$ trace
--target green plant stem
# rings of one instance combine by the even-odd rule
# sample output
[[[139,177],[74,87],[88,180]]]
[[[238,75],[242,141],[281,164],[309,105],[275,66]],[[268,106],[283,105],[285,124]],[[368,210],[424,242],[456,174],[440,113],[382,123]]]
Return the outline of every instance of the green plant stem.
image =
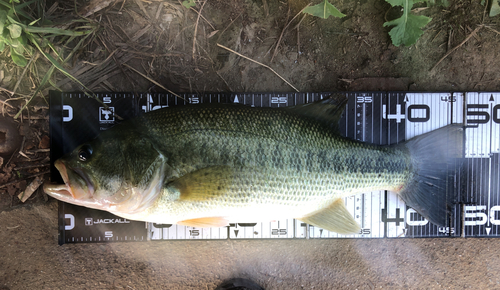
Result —
[[[20,24],[26,32],[35,33],[50,33],[56,35],[78,36],[81,36],[86,35],[93,32],[93,30],[76,31],[60,29],[56,28],[48,27],[37,27]]]

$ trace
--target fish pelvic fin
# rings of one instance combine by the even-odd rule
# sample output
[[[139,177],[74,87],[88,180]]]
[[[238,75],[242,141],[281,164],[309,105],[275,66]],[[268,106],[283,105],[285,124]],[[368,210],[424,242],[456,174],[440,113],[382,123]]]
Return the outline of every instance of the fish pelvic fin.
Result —
[[[305,217],[299,218],[298,219],[308,224],[341,234],[355,234],[359,233],[360,229],[359,224],[355,221],[353,217],[345,207],[343,199],[337,199],[330,205],[328,207],[315,212]]]
[[[458,170],[461,165],[458,161],[463,155],[463,126],[459,124],[452,124],[413,138],[401,144],[394,146],[404,146],[409,151],[411,158],[410,178],[402,187],[398,193],[405,203],[414,209],[429,221],[434,224],[441,226],[448,226],[450,216],[453,211],[456,199],[453,193],[453,174]]]
[[[196,227],[221,227],[228,226],[229,224],[228,220],[224,218],[220,217],[207,217],[203,218],[191,219],[178,222],[177,224],[185,226]]]

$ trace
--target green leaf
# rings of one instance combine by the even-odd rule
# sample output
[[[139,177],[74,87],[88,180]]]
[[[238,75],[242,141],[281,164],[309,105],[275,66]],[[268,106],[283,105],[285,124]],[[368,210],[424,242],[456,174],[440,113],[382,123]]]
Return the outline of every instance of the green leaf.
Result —
[[[5,43],[1,38],[0,40],[0,53],[2,53],[5,48]]]
[[[81,36],[92,33],[95,29],[95,28],[79,31],[73,30],[60,29],[52,27],[41,27],[29,26],[18,22],[9,16],[7,16],[8,20],[12,23],[18,25],[27,32],[36,33],[51,33],[57,35],[79,36]],[[87,27],[89,26],[85,26],[85,28]]]
[[[37,33],[50,33],[56,35],[78,36],[81,36],[86,35],[91,33],[96,29],[91,29],[79,31],[71,30],[60,29],[51,27],[41,27],[27,26],[23,26],[26,32]]]
[[[4,36],[4,42],[5,40],[6,44],[12,47],[17,47],[21,44],[20,43],[18,39],[12,39],[8,33],[5,38]]]
[[[5,24],[7,19],[7,12],[2,10],[0,10],[0,34],[2,34],[4,29]]]
[[[20,43],[21,44],[16,47],[13,47],[13,48],[16,52],[17,54],[22,55],[24,54],[25,50],[25,46]]]
[[[186,0],[188,1],[184,1],[183,0],[182,5],[188,9],[191,7],[195,6],[196,4],[194,0]]]
[[[30,26],[32,26],[42,18],[39,18],[33,21],[28,24]]]
[[[303,10],[303,13],[307,13],[312,15],[318,17],[325,19],[332,15],[332,16],[341,18],[345,16],[347,16],[346,15],[342,13],[334,6],[326,0],[324,0],[324,2],[317,5],[311,6],[308,7]]]
[[[399,46],[402,44],[409,46],[415,44],[418,39],[423,33],[421,29],[431,21],[431,18],[424,16],[419,16],[415,15],[410,12],[412,7],[414,3],[418,2],[422,2],[424,0],[385,0],[393,6],[403,6],[403,14],[401,17],[391,21],[385,22],[383,25],[384,27],[389,26],[395,26],[390,30],[389,35],[391,36],[392,42],[395,46]]]
[[[498,0],[493,0],[491,6],[489,16],[492,17],[496,16],[496,15],[500,14],[500,6]]]
[[[15,24],[21,25],[21,23],[15,20],[11,17],[10,13],[8,13],[7,18],[10,23]],[[11,12],[13,11],[8,11]]]
[[[28,44],[27,39],[25,35],[23,35],[19,38],[18,39],[20,43],[20,47],[21,47],[23,52],[21,53],[27,52],[30,56],[33,52],[33,48]],[[17,52],[21,51],[16,49]]]
[[[20,46],[21,44],[19,40],[20,39],[14,39],[10,37],[8,37],[7,40],[8,40],[7,43],[12,47],[16,48]]]
[[[8,3],[2,0],[0,0],[0,6],[3,6],[9,9],[9,15],[13,16],[14,15],[22,16],[23,17],[27,19],[33,19],[31,16],[23,11],[23,8],[28,6],[38,0],[35,0],[27,1],[18,5],[12,6],[12,4],[10,3]]]
[[[9,29],[11,37],[15,39],[21,36],[22,30],[21,26],[16,24],[11,24],[5,28]]]
[[[19,54],[15,51],[13,47],[10,48],[11,57],[14,63],[21,67],[23,67],[27,65],[27,60],[23,55]]]

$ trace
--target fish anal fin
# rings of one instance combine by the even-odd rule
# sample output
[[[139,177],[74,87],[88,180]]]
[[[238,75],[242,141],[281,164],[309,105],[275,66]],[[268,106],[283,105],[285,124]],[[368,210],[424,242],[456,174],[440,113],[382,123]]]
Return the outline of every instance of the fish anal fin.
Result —
[[[343,199],[339,199],[335,200],[332,204],[325,208],[315,212],[310,215],[298,219],[306,223],[334,232],[341,234],[355,234],[359,233],[360,229],[359,225],[345,207]]]
[[[229,224],[228,220],[224,218],[220,217],[207,217],[203,218],[191,219],[178,222],[177,224],[185,226],[196,227],[221,227],[228,226]]]

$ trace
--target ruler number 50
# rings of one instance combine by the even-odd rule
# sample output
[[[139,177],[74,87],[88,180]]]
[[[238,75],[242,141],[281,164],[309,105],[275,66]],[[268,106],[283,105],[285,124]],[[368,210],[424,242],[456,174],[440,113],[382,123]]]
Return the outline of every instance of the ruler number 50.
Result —
[[[493,107],[492,117],[488,111],[489,105],[487,104],[469,104],[467,107],[467,111],[466,113],[467,117],[472,117],[467,119],[467,124],[485,124],[489,122],[491,117],[496,124],[500,123],[500,104],[498,104]]]
[[[483,225],[487,223],[489,218],[489,222],[494,225],[500,225],[500,219],[496,218],[498,212],[500,212],[500,206],[495,206],[491,207],[488,217],[487,206],[483,205],[478,205],[476,206],[465,206],[464,211],[465,209],[465,218],[467,219],[465,222],[465,226],[470,226]]]

